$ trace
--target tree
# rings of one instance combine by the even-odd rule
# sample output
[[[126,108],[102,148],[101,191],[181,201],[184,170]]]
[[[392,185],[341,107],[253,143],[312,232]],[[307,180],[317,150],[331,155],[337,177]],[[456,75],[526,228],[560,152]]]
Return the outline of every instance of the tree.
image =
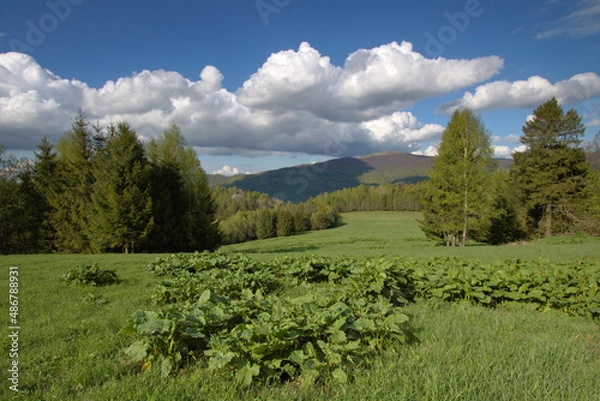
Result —
[[[220,240],[218,226],[215,220],[215,214],[216,208],[207,178],[193,149],[187,145],[178,127],[173,124],[158,138],[152,139],[147,146],[147,153],[151,166],[151,192],[153,203],[153,213],[155,226],[149,239],[151,250],[158,252],[169,252],[211,249],[217,246]]]
[[[294,234],[295,227],[294,226],[294,217],[292,213],[288,210],[284,209],[277,210],[276,221],[276,232],[277,236],[289,236]]]
[[[53,209],[49,199],[56,198],[59,191],[57,178],[58,164],[59,163],[58,156],[53,147],[46,137],[43,137],[38,147],[38,151],[34,152],[33,178],[33,184],[36,191],[40,196],[38,200],[41,217],[41,223],[39,229],[39,250],[42,252],[50,252],[56,249],[54,244],[56,232],[51,223]]]
[[[586,157],[587,159],[595,170],[600,171],[600,131],[595,135],[594,139],[587,143],[586,148]]]
[[[90,252],[90,246],[88,217],[91,204],[91,195],[94,178],[92,168],[93,149],[92,144],[92,136],[82,110],[72,121],[71,129],[62,136],[56,146],[58,152],[57,179],[58,192],[52,194],[48,199],[53,211],[49,219],[56,234],[56,245],[58,250],[66,252]]]
[[[153,227],[152,208],[152,200],[150,196],[148,168],[144,148],[138,139],[136,134],[125,121],[109,128],[109,134],[104,141],[104,145],[94,159],[94,174],[95,180],[93,185],[91,213],[89,217],[90,227],[90,235],[93,249],[97,251],[107,251],[118,250],[126,253],[133,252],[141,247]]]
[[[548,237],[557,232],[568,232],[570,225],[566,216],[572,212],[572,208],[581,200],[590,168],[583,149],[579,146],[585,129],[577,112],[573,108],[566,113],[554,97],[534,110],[533,118],[527,121],[523,127],[521,142],[527,146],[527,151],[514,154],[514,163],[511,169],[511,179],[518,188],[520,199],[528,219],[527,228],[530,234],[539,233]]]
[[[31,231],[31,225],[29,219],[31,205],[26,197],[27,193],[23,191],[23,176],[26,171],[26,163],[7,153],[7,148],[0,144],[0,253],[4,254],[21,253],[32,250]]]
[[[455,112],[442,136],[438,155],[434,159],[430,179],[424,186],[422,201],[423,218],[420,222],[421,227],[428,237],[446,241],[447,245],[455,246],[459,240],[461,246],[465,246],[468,238],[479,240],[484,239],[490,224],[490,211],[493,198],[487,191],[486,184],[495,165],[492,158],[492,150],[489,137],[483,124],[470,109],[462,109]]]

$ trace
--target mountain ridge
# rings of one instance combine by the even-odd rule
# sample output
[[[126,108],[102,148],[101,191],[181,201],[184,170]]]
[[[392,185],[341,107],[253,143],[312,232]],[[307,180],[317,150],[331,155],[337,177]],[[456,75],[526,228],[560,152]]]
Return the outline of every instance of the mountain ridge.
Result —
[[[385,151],[359,157],[344,157],[318,163],[306,164],[266,171],[254,174],[240,174],[228,177],[221,175],[209,175],[210,186],[219,185],[227,187],[235,186],[240,189],[262,192],[285,201],[301,202],[325,192],[332,192],[341,189],[355,187],[361,184],[367,185],[400,184],[416,183],[428,179],[434,158],[430,156],[416,155],[394,151]],[[506,167],[511,163],[501,162],[501,166]]]

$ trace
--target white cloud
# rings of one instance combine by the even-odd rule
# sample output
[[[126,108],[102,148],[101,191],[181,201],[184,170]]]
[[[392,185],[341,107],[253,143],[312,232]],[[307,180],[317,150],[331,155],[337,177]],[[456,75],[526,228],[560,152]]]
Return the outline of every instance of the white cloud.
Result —
[[[221,169],[213,171],[211,174],[219,174],[229,176],[240,174],[240,170],[239,169],[235,167],[231,167],[227,165],[226,165],[221,168]]]
[[[498,73],[504,61],[496,56],[478,58],[469,60],[429,59],[413,51],[412,44],[394,42],[371,49],[361,49],[350,55],[343,66],[336,66],[307,43],[302,43],[297,51],[288,50],[275,53],[234,93],[220,86],[224,76],[214,66],[206,66],[195,81],[187,79],[177,72],[160,70],[152,71],[145,70],[113,81],[107,81],[101,88],[94,88],[81,81],[64,79],[43,68],[31,56],[18,53],[0,53],[0,141],[13,149],[33,149],[44,134],[54,141],[70,126],[71,119],[81,107],[91,121],[106,124],[127,120],[143,138],[152,137],[165,129],[170,122],[178,123],[191,145],[212,150],[216,153],[293,152],[334,156],[357,155],[383,150],[411,151],[420,147],[420,142],[437,138],[443,129],[440,125],[421,123],[413,113],[398,111],[424,98],[438,96],[486,80]]]
[[[384,116],[378,119],[364,122],[359,125],[363,128],[373,140],[380,142],[386,143],[409,144],[417,142],[427,141],[439,138],[444,129],[441,125],[433,124],[429,124],[425,125],[419,122],[415,116],[409,112],[397,112],[390,115]]]
[[[596,127],[600,126],[600,120],[599,118],[595,118],[586,124],[587,127]]]
[[[306,111],[317,117],[335,121],[361,121],[378,118],[425,98],[438,96],[486,80],[497,74],[505,62],[497,56],[485,57],[469,60],[428,59],[413,50],[412,44],[405,42],[401,44],[394,42],[371,49],[361,49],[349,55],[343,67],[332,66],[328,57],[322,56],[305,41],[297,52],[290,50],[273,54],[267,61],[243,86],[237,93],[241,103],[247,106],[271,110],[278,109]]]
[[[600,96],[600,76],[592,72],[575,75],[567,80],[559,81],[554,84],[542,77],[534,76],[525,81],[521,80],[513,82],[505,81],[497,81],[482,85],[476,88],[475,93],[466,92],[462,99],[443,104],[437,111],[450,114],[458,108],[467,107],[477,111],[511,108],[533,108],[555,96],[560,103],[578,103],[585,100]]]
[[[492,147],[494,151],[494,157],[497,158],[512,158],[513,154],[517,152],[523,152],[527,149],[526,145],[522,145],[514,147],[510,147],[505,145],[493,145]]]
[[[546,39],[558,36],[565,36],[573,38],[581,38],[593,35],[600,32],[600,0],[582,0],[577,2],[575,10],[569,14],[559,19],[546,24],[543,31],[534,36],[537,39]]]
[[[420,150],[418,151],[411,152],[411,154],[418,155],[422,155],[427,156],[434,157],[438,155],[438,150],[436,146],[430,145],[423,151]]]

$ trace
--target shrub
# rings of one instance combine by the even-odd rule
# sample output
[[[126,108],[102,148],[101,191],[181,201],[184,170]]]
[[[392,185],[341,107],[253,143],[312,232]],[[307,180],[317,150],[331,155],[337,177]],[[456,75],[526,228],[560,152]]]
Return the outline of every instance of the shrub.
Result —
[[[97,265],[81,264],[77,266],[69,269],[60,277],[66,282],[73,285],[81,285],[102,286],[120,283],[120,280],[115,270],[100,270]]]

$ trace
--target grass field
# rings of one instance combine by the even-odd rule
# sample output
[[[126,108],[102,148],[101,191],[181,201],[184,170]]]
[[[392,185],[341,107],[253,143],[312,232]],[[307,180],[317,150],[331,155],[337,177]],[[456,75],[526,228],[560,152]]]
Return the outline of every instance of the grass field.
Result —
[[[414,220],[420,217],[418,212],[361,212],[343,214],[340,226],[332,230],[306,232],[290,237],[276,238],[227,246],[228,251],[243,252],[255,255],[259,260],[283,255],[312,254],[327,256],[337,256],[342,255],[354,257],[373,256],[401,256],[411,258],[424,258],[454,256],[487,261],[510,259],[544,259],[556,261],[581,259],[587,257],[600,259],[600,238],[572,236],[540,240],[525,244],[516,244],[497,246],[476,245],[463,248],[449,248],[427,239]]]
[[[0,257],[2,269],[0,306],[3,330],[2,344],[0,399],[51,400],[374,400],[600,400],[600,328],[597,320],[569,317],[557,312],[539,313],[515,306],[489,309],[470,305],[420,302],[405,307],[416,341],[362,362],[351,372],[350,384],[332,387],[325,382],[307,389],[293,384],[241,388],[225,373],[212,373],[192,365],[167,380],[144,374],[124,364],[122,350],[128,342],[119,332],[133,312],[141,309],[152,310],[150,295],[158,279],[146,272],[146,265],[158,255],[30,255]],[[225,247],[226,252],[242,252],[262,260],[286,254],[346,255],[356,257],[381,255],[426,258],[437,256],[459,256],[477,260],[532,259],[569,260],[600,257],[600,238],[564,237],[527,244],[496,247],[474,246],[463,249],[448,249],[426,240],[415,223],[415,213],[372,212],[343,215],[343,224],[336,229]],[[10,340],[8,336],[8,266],[19,266],[19,394],[10,391],[8,377]],[[122,280],[121,284],[105,287],[70,286],[58,279],[61,274],[78,263],[97,263],[102,269],[115,269]]]

